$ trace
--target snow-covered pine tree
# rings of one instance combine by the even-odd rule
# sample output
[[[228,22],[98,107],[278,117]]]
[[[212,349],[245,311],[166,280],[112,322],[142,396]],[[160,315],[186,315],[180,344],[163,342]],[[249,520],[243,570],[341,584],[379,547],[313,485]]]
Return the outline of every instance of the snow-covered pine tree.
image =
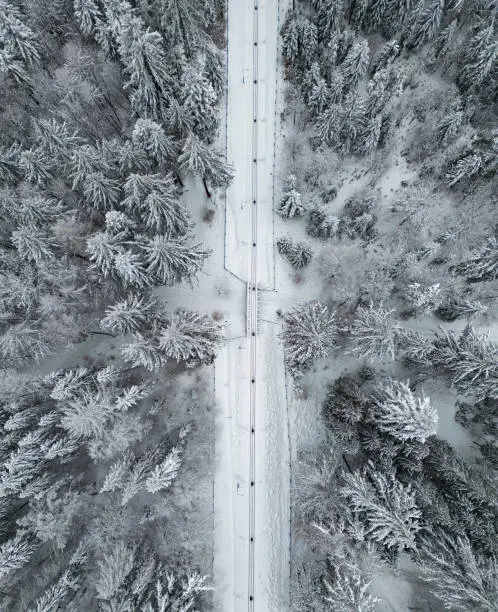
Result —
[[[299,24],[300,54],[304,60],[305,66],[309,66],[315,57],[318,44],[318,30],[316,25],[307,18],[300,18]]]
[[[330,98],[330,91],[324,78],[320,78],[312,88],[308,98],[308,107],[310,110],[312,116],[316,115],[320,115],[327,106]]]
[[[329,213],[323,206],[316,205],[309,211],[308,219],[306,227],[306,231],[310,236],[324,240],[331,238],[336,236],[339,228],[339,218]]]
[[[14,5],[4,0],[0,4],[0,38],[3,54],[22,61],[27,66],[38,63],[40,57],[40,45],[37,37],[34,31],[23,22],[20,10]]]
[[[155,371],[164,366],[167,361],[166,357],[156,344],[153,339],[144,336],[138,332],[134,334],[134,342],[122,346],[121,349],[122,358],[127,362],[131,363],[132,367],[143,367],[150,371]]]
[[[149,319],[156,307],[155,301],[147,297],[135,295],[128,295],[122,300],[107,308],[106,315],[100,320],[100,327],[111,332],[119,334],[127,334],[132,332],[136,332],[146,327]]]
[[[227,186],[233,178],[233,168],[224,161],[222,153],[213,147],[208,145],[198,138],[195,134],[191,133],[184,142],[178,161],[180,168],[202,178],[207,196],[211,198],[211,194],[207,188],[206,181],[210,181],[214,187],[218,187]]]
[[[369,4],[368,9],[365,16],[363,28],[368,32],[372,32],[381,26],[383,19],[388,7],[388,0],[371,0]]]
[[[371,409],[372,418],[375,425],[382,431],[402,441],[413,440],[424,442],[428,437],[437,433],[438,419],[437,410],[430,404],[430,399],[422,394],[419,398],[413,394],[409,386],[409,381],[405,382],[392,379],[387,379],[376,385],[374,392],[374,403]]]
[[[326,305],[316,301],[309,301],[295,308],[284,315],[284,324],[281,335],[284,345],[286,360],[291,367],[300,370],[307,368],[314,360],[327,356],[335,341],[337,333],[337,326],[334,313],[329,311]]]
[[[470,280],[474,282],[479,281],[483,281],[494,280],[498,278],[498,238],[494,236],[490,236],[482,248],[476,250],[476,254],[470,259],[455,265],[452,269],[454,273],[465,276]]]
[[[160,464],[155,466],[145,481],[145,489],[150,493],[154,494],[158,492],[169,488],[177,476],[182,462],[182,457],[181,448],[174,447]]]
[[[39,188],[44,188],[52,176],[53,164],[39,147],[31,147],[20,152],[18,162],[19,168],[27,181],[36,184]]]
[[[11,237],[12,242],[16,249],[21,259],[27,261],[32,261],[38,266],[44,261],[54,259],[55,242],[51,238],[46,231],[32,224],[22,226],[12,232]]]
[[[104,277],[110,277],[114,270],[114,262],[117,255],[123,251],[123,237],[121,234],[113,235],[107,232],[97,232],[89,237],[86,242],[86,251],[91,262],[93,262],[92,266],[100,270]]]
[[[498,55],[498,42],[495,37],[495,21],[494,17],[488,25],[487,21],[485,26],[478,28],[476,33],[469,41],[463,51],[460,69],[457,78],[459,85],[463,88],[468,89],[474,87],[480,87],[490,75]]]
[[[190,220],[187,211],[179,202],[177,190],[172,175],[149,174],[145,175],[133,173],[128,176],[124,186],[126,196],[123,202],[129,212],[133,214],[143,221],[148,230],[158,233],[165,233],[171,236],[185,235],[190,227]]]
[[[365,75],[367,71],[370,59],[370,51],[368,41],[364,39],[365,40],[359,40],[354,43],[341,65],[342,72],[346,86],[350,88],[354,87],[358,82]]]
[[[202,70],[199,66],[193,66],[184,77],[184,82],[181,97],[183,106],[189,118],[189,122],[195,134],[203,140],[209,141],[212,137],[217,124],[217,95],[211,83],[205,76]]]
[[[339,104],[331,103],[315,121],[315,128],[322,142],[330,146],[338,144],[339,140],[339,133],[341,126],[341,121],[344,114],[344,108]]]
[[[46,335],[42,330],[32,324],[25,322],[26,323],[10,324],[0,337],[0,355],[8,362],[16,362],[26,359],[31,359],[39,361],[50,353],[50,349]]]
[[[96,1],[94,0],[73,0],[74,13],[80,29],[84,36],[89,36],[94,35],[97,24],[101,24],[103,19],[103,15]]]
[[[92,172],[85,175],[83,181],[83,194],[86,202],[89,208],[102,212],[113,209],[119,201],[121,196],[121,187],[118,181],[107,177],[101,172]]]
[[[132,232],[136,227],[136,223],[122,211],[112,210],[105,213],[105,226],[106,232],[113,236],[132,237]]]
[[[36,549],[36,546],[32,538],[27,534],[20,533],[0,545],[0,580],[8,576],[14,571],[26,565],[29,561]]]
[[[167,285],[172,285],[181,281],[185,281],[191,284],[196,280],[197,276],[210,252],[200,243],[191,243],[188,236],[172,238],[167,235],[157,235],[152,238],[148,239],[141,245],[144,253],[147,272],[158,284]]]
[[[143,259],[141,254],[135,253],[128,249],[124,249],[119,251],[114,258],[113,266],[115,274],[121,281],[125,287],[134,287],[138,289],[143,289],[150,285],[152,281],[145,267],[146,263]]]
[[[367,11],[370,4],[370,0],[354,0],[350,3],[349,14],[349,20],[350,24],[356,31],[360,31],[363,27],[366,20]]]
[[[324,0],[321,4],[318,10],[317,20],[319,40],[327,42],[329,41],[332,35],[339,27],[341,23],[343,14],[343,0]]]
[[[301,199],[301,194],[296,189],[297,177],[292,174],[287,177],[279,207],[277,209],[277,213],[284,217],[291,218],[295,216],[300,216],[304,213],[305,209]]]
[[[75,148],[84,144],[83,139],[78,135],[77,131],[71,131],[66,122],[59,122],[55,119],[42,119],[34,122],[36,143],[39,149],[50,159],[55,163],[68,163]]]
[[[446,300],[438,306],[435,313],[439,318],[445,321],[454,321],[462,317],[466,317],[467,319],[471,319],[487,311],[487,307],[478,301],[474,301],[457,295]]]
[[[381,473],[371,462],[362,472],[358,471],[351,474],[343,473],[344,484],[339,491],[341,496],[345,498],[350,508],[355,512],[359,512],[366,527],[366,536],[389,549],[396,551],[415,550],[416,546],[415,536],[421,527],[420,522],[421,513],[416,504],[415,495],[410,485],[406,486],[399,482],[393,472]]]
[[[490,341],[487,336],[477,334],[469,322],[458,338],[452,331],[442,330],[441,334],[436,333],[433,352],[431,354],[431,358],[434,365],[450,371],[452,375],[452,383],[460,393],[475,397],[479,401],[489,398],[498,399],[498,345]]]
[[[131,136],[131,140],[135,148],[145,151],[149,159],[153,160],[158,167],[163,168],[167,167],[178,155],[178,145],[171,137],[166,134],[162,125],[146,118],[139,118],[135,123]]]
[[[293,62],[297,61],[300,51],[300,46],[299,42],[300,38],[300,30],[298,21],[296,15],[290,12],[282,29],[282,52],[284,56],[288,61]]]
[[[433,0],[431,4],[424,10],[420,14],[412,26],[406,42],[407,48],[416,48],[427,42],[432,40],[435,36],[439,29],[441,22],[445,5],[445,0]]]
[[[211,363],[221,340],[222,328],[221,324],[211,319],[207,315],[185,310],[179,310],[168,317],[168,323],[161,328],[158,339],[159,346],[166,356],[191,365]]]
[[[380,139],[383,121],[383,116],[381,112],[366,121],[357,141],[356,148],[359,153],[365,155],[376,149],[379,143]]]
[[[353,352],[360,356],[369,358],[373,360],[381,360],[387,357],[394,359],[396,351],[398,350],[399,336],[401,329],[400,325],[394,321],[392,314],[393,310],[385,310],[381,304],[376,308],[374,308],[372,301],[368,307],[360,306],[357,310],[352,324],[350,330],[353,342]]]
[[[425,286],[417,282],[415,282],[408,285],[404,297],[409,304],[417,310],[423,313],[429,313],[435,310],[441,302],[443,298],[441,293],[440,282]]]
[[[452,57],[456,40],[456,35],[458,31],[458,24],[456,18],[450,22],[451,23],[440,31],[431,44],[431,50],[434,58],[445,64],[452,59]]]
[[[478,610],[484,612],[493,612],[496,608],[496,602],[498,598],[498,565],[495,555],[487,556],[476,553],[467,536],[460,531],[456,534],[440,529],[432,529],[422,537],[417,559],[424,580],[428,582],[432,591],[445,607],[452,610],[463,612],[470,610]]]
[[[380,50],[378,55],[372,63],[371,71],[372,75],[380,70],[388,68],[400,54],[400,46],[398,40],[391,40],[386,43],[383,46]]]
[[[218,100],[224,89],[225,85],[225,67],[224,54],[217,49],[209,47],[206,50],[206,59],[204,68],[206,77],[211,84],[218,98]]]
[[[458,106],[443,117],[436,127],[437,134],[437,138],[441,145],[446,147],[450,141],[454,139],[458,134],[465,118],[465,112]]]
[[[346,95],[342,106],[343,111],[340,117],[341,122],[338,136],[339,148],[342,152],[347,153],[354,149],[362,131],[364,129],[366,118],[366,107],[364,97],[355,92],[351,91]]]
[[[484,162],[480,154],[472,153],[459,160],[449,169],[445,175],[446,182],[449,187],[452,187],[462,180],[471,178],[481,172],[484,166]]]
[[[305,267],[310,263],[312,256],[312,250],[306,243],[300,242],[292,242],[289,238],[283,237],[277,241],[277,248],[280,254],[286,258],[293,267],[299,269]]]
[[[333,568],[333,580],[324,578],[324,585],[326,590],[323,596],[323,600],[329,605],[329,609],[335,612],[349,612],[353,610],[360,612],[375,612],[375,611],[380,600],[370,593],[370,588],[372,580],[367,578],[356,563],[347,562],[343,562],[343,565]]]

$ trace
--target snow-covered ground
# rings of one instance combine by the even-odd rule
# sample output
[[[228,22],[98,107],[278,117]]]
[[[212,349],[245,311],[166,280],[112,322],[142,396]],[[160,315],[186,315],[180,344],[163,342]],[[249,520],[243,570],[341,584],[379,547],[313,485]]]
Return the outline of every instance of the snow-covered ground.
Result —
[[[273,186],[276,77],[279,3],[267,0],[251,3],[231,0],[228,4],[227,158],[236,169],[234,181],[227,191],[225,229],[225,267],[247,287],[246,312],[241,316],[239,307],[233,308],[231,326],[238,329],[245,323],[247,336],[227,341],[215,364],[215,389],[218,411],[216,452],[214,562],[215,609],[229,612],[248,609],[272,612],[289,610],[289,446],[283,353],[278,337],[278,325],[260,319],[257,312],[275,288]]]

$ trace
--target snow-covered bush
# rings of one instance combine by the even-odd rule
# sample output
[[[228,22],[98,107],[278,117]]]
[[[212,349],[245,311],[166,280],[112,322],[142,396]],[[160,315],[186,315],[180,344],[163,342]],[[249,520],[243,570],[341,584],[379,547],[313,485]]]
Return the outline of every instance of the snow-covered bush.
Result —
[[[421,283],[415,282],[408,285],[404,296],[407,302],[420,312],[425,313],[429,313],[435,310],[441,302],[442,298],[441,292],[440,283],[435,283],[430,285],[424,286]]]

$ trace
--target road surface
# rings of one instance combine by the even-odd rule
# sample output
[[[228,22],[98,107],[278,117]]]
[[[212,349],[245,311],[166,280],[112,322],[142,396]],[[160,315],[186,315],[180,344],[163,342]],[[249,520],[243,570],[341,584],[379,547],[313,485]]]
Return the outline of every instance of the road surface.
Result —
[[[273,180],[276,80],[279,2],[268,0],[228,0],[227,157],[237,170],[234,180],[226,193],[225,267],[246,284],[246,337],[227,342],[215,363],[215,388],[218,410],[216,456],[214,562],[215,609],[230,612],[245,610],[271,612],[288,610],[289,576],[289,453],[283,357],[276,326],[259,320],[258,309],[266,291],[274,290]]]

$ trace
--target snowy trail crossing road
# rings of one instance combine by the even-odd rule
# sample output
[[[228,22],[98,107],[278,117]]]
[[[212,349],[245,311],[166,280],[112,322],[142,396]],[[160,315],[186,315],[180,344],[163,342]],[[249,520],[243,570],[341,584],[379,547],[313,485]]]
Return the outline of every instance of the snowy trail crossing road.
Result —
[[[228,342],[215,362],[215,383],[218,414],[216,451],[214,559],[215,609],[226,612],[250,611],[273,612],[288,610],[289,572],[289,455],[283,357],[275,326],[258,321],[259,300],[264,300],[264,292],[274,289],[273,178],[278,18],[279,2],[268,0],[228,0],[227,157],[236,169],[235,179],[228,189],[226,200],[225,267],[246,284],[246,338]]]

